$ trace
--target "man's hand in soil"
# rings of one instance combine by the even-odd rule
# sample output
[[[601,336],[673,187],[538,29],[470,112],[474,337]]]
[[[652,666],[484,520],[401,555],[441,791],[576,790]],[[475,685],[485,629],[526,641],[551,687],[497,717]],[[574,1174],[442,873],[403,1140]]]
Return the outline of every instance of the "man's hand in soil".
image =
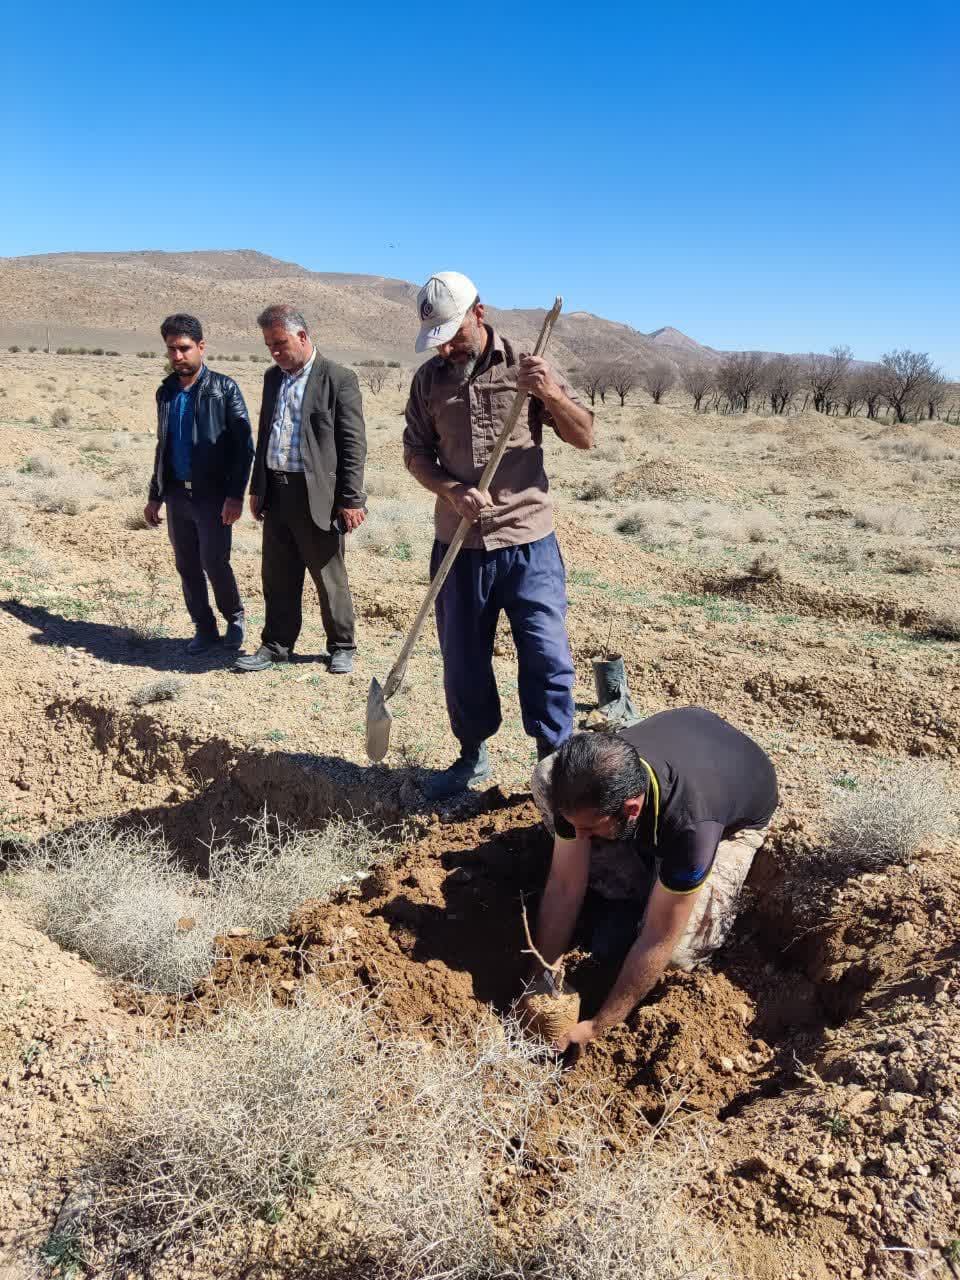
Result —
[[[351,532],[359,528],[366,518],[366,511],[361,508],[342,508],[338,510],[338,515],[342,517],[347,533]]]
[[[482,492],[475,487],[464,484],[458,484],[450,489],[447,494],[448,500],[462,518],[475,522],[479,517],[483,509],[492,505],[492,499],[489,492]]]
[[[238,521],[242,514],[242,499],[226,498],[223,504],[221,515],[223,525],[228,526],[232,525]]]
[[[555,1041],[553,1047],[559,1053],[567,1053],[568,1059],[571,1063],[578,1059],[589,1042],[597,1036],[597,1030],[594,1021],[588,1019],[577,1023]]]
[[[147,524],[152,527],[158,527],[161,522],[160,510],[162,504],[158,501],[149,501],[144,508],[144,518]]]

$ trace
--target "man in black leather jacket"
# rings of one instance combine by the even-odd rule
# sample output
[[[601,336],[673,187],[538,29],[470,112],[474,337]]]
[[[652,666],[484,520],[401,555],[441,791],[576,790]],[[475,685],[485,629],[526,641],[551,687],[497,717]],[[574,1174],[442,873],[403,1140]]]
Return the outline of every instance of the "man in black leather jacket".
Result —
[[[205,346],[200,321],[186,313],[169,316],[160,327],[173,371],[157,390],[158,437],[153,474],[144,516],[149,525],[159,527],[161,507],[166,503],[168,531],[182,585],[185,602],[196,631],[186,648],[191,655],[207,650],[220,641],[217,621],[209,602],[206,578],[212,587],[215,603],[227,623],[224,647],[238,650],[244,641],[244,611],[230,560],[232,526],[243,512],[243,498],[253,458],[252,430],[242,393],[233,379],[208,369],[203,361]]]

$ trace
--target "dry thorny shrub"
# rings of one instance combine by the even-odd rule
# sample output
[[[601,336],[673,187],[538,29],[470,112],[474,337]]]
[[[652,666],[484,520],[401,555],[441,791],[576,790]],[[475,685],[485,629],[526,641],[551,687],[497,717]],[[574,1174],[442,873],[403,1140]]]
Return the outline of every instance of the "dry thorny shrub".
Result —
[[[374,510],[353,536],[355,546],[378,555],[392,556],[399,559],[424,561],[429,557],[434,535],[432,508],[427,502],[406,499],[382,498],[377,501]]]
[[[144,586],[142,590],[120,592],[109,579],[99,579],[96,585],[96,596],[103,614],[109,624],[125,634],[130,643],[136,646],[147,646],[163,636],[167,619],[175,606],[162,590],[163,577],[157,563],[150,563],[144,570]]]
[[[176,863],[158,828],[122,829],[102,820],[46,836],[22,855],[13,887],[33,905],[40,927],[61,945],[75,951],[105,971],[152,991],[186,993],[209,971],[214,957],[214,939],[232,927],[245,927],[266,936],[286,927],[291,909],[307,899],[327,897],[340,883],[370,868],[384,853],[384,842],[362,823],[333,818],[318,832],[293,829],[265,812],[259,818],[247,820],[241,836],[210,841],[210,879],[202,880]]]
[[[918,513],[906,507],[891,505],[871,505],[859,509],[854,515],[854,523],[857,528],[874,531],[883,534],[905,536],[919,534],[922,530],[922,521]]]
[[[107,491],[96,479],[79,472],[67,472],[56,477],[39,483],[30,496],[35,507],[42,512],[77,515],[92,509],[107,496]]]
[[[951,827],[951,816],[955,800],[948,789],[943,771],[933,765],[919,761],[905,761],[892,766],[879,778],[845,791],[837,790],[832,802],[826,844],[828,857],[855,868],[866,869],[906,863],[918,850],[924,840],[940,836]]]
[[[140,687],[131,694],[130,700],[133,705],[140,707],[166,701],[177,701],[183,696],[186,686],[184,681],[168,675],[156,681],[150,682]]]
[[[430,1043],[398,1033],[383,1036],[356,993],[334,990],[291,1008],[261,1007],[228,1011],[214,1027],[163,1045],[145,1064],[139,1106],[117,1119],[101,1161],[90,1173],[92,1210],[84,1226],[93,1251],[115,1241],[123,1251],[136,1252],[189,1235],[191,1240],[245,1228],[256,1216],[277,1223],[298,1200],[342,1207],[352,1229],[334,1245],[354,1276],[462,1280],[715,1280],[727,1274],[702,1231],[681,1205],[683,1153],[649,1132],[626,1150],[621,1140],[612,1145],[597,1110],[584,1099],[566,1097],[566,1120],[558,1143],[545,1137],[546,1111],[561,1086],[557,1063],[507,1022],[478,1025],[473,1042],[449,1033]],[[544,1167],[546,1184],[535,1217],[519,1195],[532,1160]],[[495,1224],[495,1207],[505,1188],[515,1216],[508,1230]]]

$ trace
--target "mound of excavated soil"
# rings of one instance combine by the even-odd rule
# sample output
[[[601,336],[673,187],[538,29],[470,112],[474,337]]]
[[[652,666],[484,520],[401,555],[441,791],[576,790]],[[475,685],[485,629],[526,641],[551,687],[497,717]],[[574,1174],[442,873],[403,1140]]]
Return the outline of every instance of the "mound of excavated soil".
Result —
[[[59,1208],[91,1135],[101,1123],[108,1093],[112,1102],[128,1091],[138,1044],[154,1030],[143,1018],[134,1020],[116,1007],[112,986],[83,961],[65,951],[25,922],[0,898],[0,1131],[4,1136],[0,1149],[0,1274],[5,1260],[21,1259],[44,1238],[43,1215]]]
[[[654,457],[616,475],[611,484],[611,495],[632,500],[647,498],[659,498],[673,500],[680,498],[696,498],[713,501],[735,496],[736,489],[721,471],[697,466],[691,463],[678,451],[676,456],[668,458]]]

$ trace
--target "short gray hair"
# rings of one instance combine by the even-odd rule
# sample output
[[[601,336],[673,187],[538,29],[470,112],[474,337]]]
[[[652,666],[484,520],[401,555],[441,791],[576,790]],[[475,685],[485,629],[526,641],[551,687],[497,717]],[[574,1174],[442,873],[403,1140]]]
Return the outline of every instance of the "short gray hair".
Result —
[[[281,324],[288,332],[295,333],[301,330],[309,334],[309,328],[306,320],[301,312],[289,304],[274,304],[264,309],[257,317],[257,324],[262,329],[272,328]]]

